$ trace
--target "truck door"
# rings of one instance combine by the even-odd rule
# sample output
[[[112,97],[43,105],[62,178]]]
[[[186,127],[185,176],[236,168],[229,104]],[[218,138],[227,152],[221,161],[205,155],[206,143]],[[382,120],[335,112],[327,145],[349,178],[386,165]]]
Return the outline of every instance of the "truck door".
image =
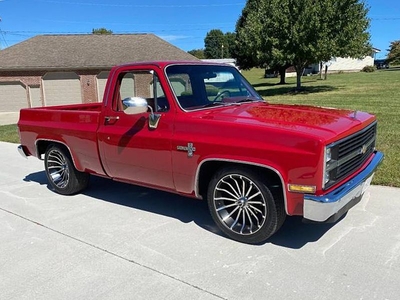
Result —
[[[107,107],[104,116],[104,120],[98,131],[99,147],[103,165],[107,174],[115,179],[169,189],[174,189],[171,162],[171,139],[173,131],[173,124],[174,114],[171,110],[163,88],[155,71],[150,69],[132,69],[121,72],[116,80],[113,95],[109,95],[107,101],[113,103],[106,103]],[[145,98],[156,114],[162,115],[156,129],[149,128],[149,121],[150,111],[133,115],[125,113],[122,100],[131,97]]]

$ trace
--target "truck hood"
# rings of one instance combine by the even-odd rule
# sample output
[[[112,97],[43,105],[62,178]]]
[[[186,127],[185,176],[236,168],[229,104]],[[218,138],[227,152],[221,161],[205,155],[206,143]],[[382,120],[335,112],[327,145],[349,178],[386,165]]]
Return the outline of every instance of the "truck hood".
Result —
[[[214,108],[203,112],[203,118],[229,122],[239,123],[244,125],[269,127],[282,130],[286,130],[300,132],[307,135],[311,135],[329,140],[341,138],[348,135],[357,130],[366,126],[374,121],[375,117],[368,113],[357,111],[310,106],[296,105],[271,104],[259,102],[251,103],[231,104],[226,106]]]

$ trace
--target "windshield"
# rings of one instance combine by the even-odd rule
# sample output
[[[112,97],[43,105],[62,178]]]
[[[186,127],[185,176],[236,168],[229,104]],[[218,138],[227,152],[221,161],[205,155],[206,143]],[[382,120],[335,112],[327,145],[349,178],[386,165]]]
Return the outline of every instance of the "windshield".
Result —
[[[166,68],[166,73],[172,88],[177,98],[179,105],[186,110],[191,110],[214,106],[223,105],[248,101],[260,101],[262,99],[235,67],[220,65],[173,65]]]

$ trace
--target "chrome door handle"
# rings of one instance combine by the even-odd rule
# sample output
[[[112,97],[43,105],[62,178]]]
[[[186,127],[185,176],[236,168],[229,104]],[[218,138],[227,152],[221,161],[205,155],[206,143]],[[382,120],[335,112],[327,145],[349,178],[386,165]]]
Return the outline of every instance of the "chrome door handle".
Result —
[[[106,119],[105,120],[108,122],[112,120],[119,120],[119,116],[108,116],[104,118]]]

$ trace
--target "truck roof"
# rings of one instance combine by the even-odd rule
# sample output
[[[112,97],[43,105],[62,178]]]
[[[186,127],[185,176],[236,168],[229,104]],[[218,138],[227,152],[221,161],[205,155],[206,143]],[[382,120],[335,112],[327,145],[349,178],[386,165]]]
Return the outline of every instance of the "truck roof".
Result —
[[[160,68],[164,68],[170,65],[221,65],[230,66],[229,64],[218,62],[201,61],[201,60],[196,61],[174,60],[167,60],[163,61],[153,61],[133,62],[129,62],[125,64],[114,66],[117,67],[135,66],[144,65],[152,65],[157,66]]]

